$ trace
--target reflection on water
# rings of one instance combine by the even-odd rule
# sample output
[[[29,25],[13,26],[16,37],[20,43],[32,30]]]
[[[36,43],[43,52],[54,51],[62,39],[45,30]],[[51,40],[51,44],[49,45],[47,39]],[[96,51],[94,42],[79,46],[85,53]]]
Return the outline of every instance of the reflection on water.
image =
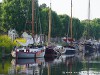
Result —
[[[44,58],[28,59],[4,59],[0,60],[1,61],[3,61],[0,64],[0,75],[2,74],[15,75],[100,75],[100,56],[99,56],[100,54],[97,55],[95,54],[91,56],[82,56],[81,52],[80,54],[74,56],[72,55],[62,55],[58,57],[54,58],[53,57],[49,58]]]

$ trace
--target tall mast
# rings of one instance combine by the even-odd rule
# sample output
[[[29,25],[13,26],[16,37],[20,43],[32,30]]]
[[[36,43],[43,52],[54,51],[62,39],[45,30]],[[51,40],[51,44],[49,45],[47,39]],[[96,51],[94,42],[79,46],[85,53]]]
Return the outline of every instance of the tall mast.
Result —
[[[89,29],[90,26],[90,0],[88,0],[89,4],[88,5],[88,24],[89,26],[87,26],[87,37],[89,40],[90,36],[90,27]]]
[[[71,1],[71,13],[70,24],[70,34],[71,38],[73,38],[72,34],[73,36],[72,31],[72,0]]]
[[[32,36],[34,39],[34,0],[32,0]]]
[[[90,20],[90,0],[89,1],[88,12],[88,20]]]
[[[48,45],[50,43],[51,31],[51,0],[50,0],[50,4],[49,15],[49,27],[48,38]]]

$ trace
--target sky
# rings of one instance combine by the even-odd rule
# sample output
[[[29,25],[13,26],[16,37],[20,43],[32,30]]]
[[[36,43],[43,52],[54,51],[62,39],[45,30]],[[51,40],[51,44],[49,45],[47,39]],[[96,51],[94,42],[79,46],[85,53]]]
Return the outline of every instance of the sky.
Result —
[[[72,4],[73,2],[72,7],[72,16],[76,18],[79,18],[81,20],[88,19],[88,6],[89,0],[72,0],[73,1]],[[66,14],[70,16],[71,12],[71,0],[55,0],[51,0],[51,4],[52,8],[51,6],[52,10],[53,10],[57,12],[57,14]],[[100,18],[100,0],[90,0],[91,4],[90,11],[90,19],[99,18]],[[49,7],[50,5],[50,0],[39,0],[39,4],[46,3]]]
[[[72,16],[81,20],[88,19],[88,0],[72,0],[73,1],[72,10]],[[58,15],[61,14],[66,14],[70,16],[71,12],[71,0],[55,0],[51,0],[51,6],[52,10],[56,12]],[[100,0],[90,0],[91,2],[90,15],[90,19],[99,18],[100,18],[100,7],[99,9],[100,5]],[[46,6],[50,6],[50,0],[38,0],[39,4],[39,5],[44,3],[48,5]],[[0,0],[1,1],[3,0]]]

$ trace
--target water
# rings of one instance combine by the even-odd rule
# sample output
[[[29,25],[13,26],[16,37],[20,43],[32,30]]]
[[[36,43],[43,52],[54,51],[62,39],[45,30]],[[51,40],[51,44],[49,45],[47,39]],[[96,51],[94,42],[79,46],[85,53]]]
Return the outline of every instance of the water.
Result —
[[[58,57],[43,58],[29,59],[10,59],[12,58],[2,59],[0,61],[1,61],[0,64],[0,75],[100,75],[100,54],[95,54],[91,56],[83,56],[80,52],[80,54],[74,56],[72,55],[62,55]]]

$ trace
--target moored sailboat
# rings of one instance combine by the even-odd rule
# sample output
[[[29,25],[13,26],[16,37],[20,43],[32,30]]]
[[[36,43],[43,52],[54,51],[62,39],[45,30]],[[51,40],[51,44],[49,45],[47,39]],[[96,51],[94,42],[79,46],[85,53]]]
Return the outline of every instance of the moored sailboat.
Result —
[[[58,55],[58,53],[55,49],[56,46],[53,42],[52,44],[50,38],[51,40],[51,29],[52,21],[52,17],[51,4],[51,0],[50,2],[49,15],[49,26],[48,37],[48,41],[47,46],[45,52],[45,57],[52,57],[53,55],[53,57]]]
[[[63,38],[63,40],[66,44],[67,45],[63,46],[63,50],[62,54],[75,54],[76,50],[74,46],[74,41],[72,33],[72,0],[71,1],[71,12],[70,25],[70,37],[67,36]]]
[[[86,34],[84,36],[84,41],[81,41],[82,43],[84,55],[92,55],[96,49],[95,47],[96,45],[93,38],[95,36],[92,37],[90,33],[90,27],[89,29],[90,25],[90,0],[88,0],[88,17],[87,21],[88,23],[85,29],[86,30]],[[81,43],[80,42],[80,44],[81,44]]]
[[[12,57],[19,58],[29,58],[40,57],[44,57],[45,53],[45,46],[41,45],[35,45],[35,41],[34,30],[34,8],[35,2],[36,1],[32,0],[32,36],[27,34],[28,33],[23,33],[25,34],[23,35],[27,37],[26,41],[28,41],[24,44],[20,42],[16,41],[19,43],[20,43],[21,47],[15,47],[13,51],[11,52],[12,56]],[[36,39],[36,41],[37,41],[37,40]]]

